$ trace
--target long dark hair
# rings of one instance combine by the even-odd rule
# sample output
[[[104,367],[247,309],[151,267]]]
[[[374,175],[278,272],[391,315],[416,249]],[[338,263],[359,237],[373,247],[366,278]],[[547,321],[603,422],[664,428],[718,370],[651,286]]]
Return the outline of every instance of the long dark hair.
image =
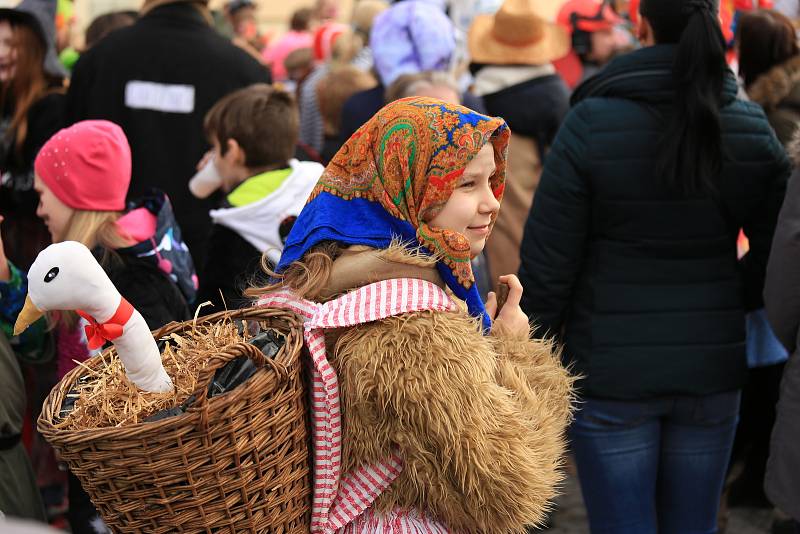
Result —
[[[12,44],[17,54],[15,76],[8,82],[0,85],[0,108],[4,111],[11,110],[11,121],[5,136],[15,143],[16,149],[20,155],[28,132],[28,122],[27,117],[30,107],[48,91],[48,76],[45,72],[44,65],[46,46],[32,28],[26,24],[7,19],[3,21],[10,24],[13,32],[13,40]]]
[[[723,83],[726,75],[725,44],[717,16],[717,2],[710,0],[641,0],[640,13],[651,25],[657,44],[678,44],[672,67],[675,84],[675,100],[656,162],[656,173],[670,186],[687,195],[714,191],[714,180],[721,170],[723,160],[720,118],[720,109]]]

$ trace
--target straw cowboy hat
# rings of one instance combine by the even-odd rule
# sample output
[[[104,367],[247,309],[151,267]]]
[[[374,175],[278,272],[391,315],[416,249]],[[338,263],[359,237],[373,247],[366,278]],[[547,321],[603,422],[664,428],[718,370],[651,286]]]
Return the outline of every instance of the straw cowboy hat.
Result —
[[[506,0],[495,15],[477,15],[469,29],[468,42],[471,60],[477,63],[500,64],[542,64],[564,56],[570,51],[570,38],[566,31],[554,22],[561,3],[557,0]]]

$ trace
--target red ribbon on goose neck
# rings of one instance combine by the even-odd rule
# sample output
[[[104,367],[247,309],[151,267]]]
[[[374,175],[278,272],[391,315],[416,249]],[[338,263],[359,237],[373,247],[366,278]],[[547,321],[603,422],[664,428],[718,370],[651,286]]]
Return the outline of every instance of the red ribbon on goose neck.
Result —
[[[76,310],[77,314],[86,320],[89,324],[85,326],[86,337],[88,341],[87,345],[90,350],[94,350],[103,346],[106,341],[112,341],[118,338],[122,335],[125,325],[132,316],[134,309],[132,305],[123,297],[122,297],[115,313],[110,319],[102,323],[97,322],[91,315],[82,310]]]

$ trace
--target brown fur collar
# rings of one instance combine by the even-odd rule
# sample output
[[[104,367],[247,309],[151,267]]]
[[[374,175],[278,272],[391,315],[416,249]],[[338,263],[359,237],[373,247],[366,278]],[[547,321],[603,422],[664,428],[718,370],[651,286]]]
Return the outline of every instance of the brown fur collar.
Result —
[[[794,87],[800,80],[800,54],[779,65],[777,65],[757,78],[751,85],[747,91],[749,98],[754,102],[760,105],[767,110],[775,107],[791,93]]]
[[[367,247],[357,246],[348,248],[334,261],[332,274],[325,290],[321,293],[321,297],[326,299],[353,289],[378,281],[395,278],[418,278],[437,284],[444,289],[445,285],[435,268],[436,258],[417,250],[410,250],[399,242],[391,244],[387,249],[378,250]]]

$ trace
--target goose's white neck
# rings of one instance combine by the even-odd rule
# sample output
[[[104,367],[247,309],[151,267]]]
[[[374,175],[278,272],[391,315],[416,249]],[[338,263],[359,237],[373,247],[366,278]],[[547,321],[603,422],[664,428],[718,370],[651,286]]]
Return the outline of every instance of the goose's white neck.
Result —
[[[103,301],[82,311],[91,316],[99,323],[103,324],[114,318],[114,322],[119,323],[124,322],[122,334],[112,340],[122,361],[128,376],[135,385],[147,391],[163,392],[171,390],[172,386],[171,380],[161,364],[160,352],[151,334],[146,322],[139,312],[132,308],[129,317],[124,313],[115,318],[122,305],[122,297],[117,292],[115,297],[108,296],[98,301]],[[111,302],[116,302],[112,308]]]
[[[139,312],[134,310],[132,315],[125,325],[123,334],[113,342],[124,365],[128,376],[138,387],[150,391],[169,391],[172,387],[171,381],[161,364],[160,352],[151,334],[146,322]]]
[[[94,318],[99,323],[105,323],[115,315],[120,305],[122,298],[118,292],[115,293],[104,298],[93,299],[93,301],[81,310]]]

